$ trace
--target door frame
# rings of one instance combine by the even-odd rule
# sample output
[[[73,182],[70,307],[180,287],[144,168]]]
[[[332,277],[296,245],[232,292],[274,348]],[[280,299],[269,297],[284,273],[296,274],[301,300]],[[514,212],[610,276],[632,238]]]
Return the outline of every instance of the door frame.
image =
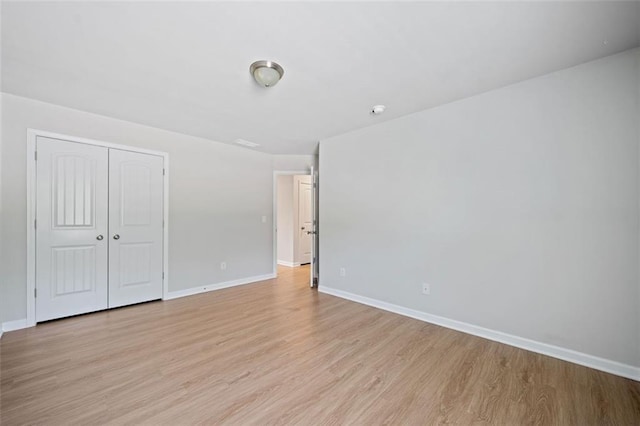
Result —
[[[169,203],[169,154],[164,152],[84,138],[29,128],[27,129],[26,160],[27,186],[26,191],[27,213],[26,223],[27,231],[27,272],[26,295],[26,327],[36,326],[36,318],[35,314],[36,308],[35,292],[36,286],[36,231],[35,227],[36,211],[36,143],[37,137],[44,137],[66,141],[145,154],[154,155],[162,157],[164,170],[163,179],[163,286],[162,299],[164,300],[168,293],[168,265]]]
[[[273,207],[273,225],[272,230],[273,250],[273,274],[277,277],[277,184],[278,176],[287,175],[311,175],[311,169],[302,171],[301,170],[293,171],[273,171],[273,199],[272,203]]]

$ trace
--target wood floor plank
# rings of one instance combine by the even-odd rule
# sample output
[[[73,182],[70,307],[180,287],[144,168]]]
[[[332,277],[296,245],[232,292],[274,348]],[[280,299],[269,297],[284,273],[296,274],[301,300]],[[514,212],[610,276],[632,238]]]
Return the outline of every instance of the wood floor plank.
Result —
[[[155,302],[45,323],[33,328],[6,333],[0,341],[0,421],[1,425],[140,424],[158,425],[207,424],[257,425],[272,424],[334,424],[375,425],[379,424],[596,425],[605,424],[640,425],[640,383],[319,293],[308,288],[308,268],[281,268],[277,279],[164,302]]]

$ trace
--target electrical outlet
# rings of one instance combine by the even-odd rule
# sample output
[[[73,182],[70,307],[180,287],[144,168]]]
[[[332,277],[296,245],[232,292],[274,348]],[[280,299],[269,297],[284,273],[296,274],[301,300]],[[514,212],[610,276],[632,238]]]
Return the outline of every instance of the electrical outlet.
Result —
[[[223,262],[220,263],[220,269],[222,270],[226,270],[227,266],[227,263],[223,261]]]
[[[430,285],[427,283],[423,283],[422,286],[422,293],[426,295],[430,295]]]
[[[339,271],[340,276],[342,277],[346,277],[346,269],[347,268],[341,267]]]

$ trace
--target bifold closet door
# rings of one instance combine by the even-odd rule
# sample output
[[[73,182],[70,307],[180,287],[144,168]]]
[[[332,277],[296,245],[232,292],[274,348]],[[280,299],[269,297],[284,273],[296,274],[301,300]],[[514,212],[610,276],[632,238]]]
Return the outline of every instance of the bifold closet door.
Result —
[[[163,243],[163,157],[121,150],[109,149],[109,307],[115,307],[158,299],[162,299]]]
[[[36,321],[42,321],[105,309],[108,305],[107,263],[108,255],[108,152],[107,148],[53,139],[38,137],[36,143],[37,154],[36,175]]]

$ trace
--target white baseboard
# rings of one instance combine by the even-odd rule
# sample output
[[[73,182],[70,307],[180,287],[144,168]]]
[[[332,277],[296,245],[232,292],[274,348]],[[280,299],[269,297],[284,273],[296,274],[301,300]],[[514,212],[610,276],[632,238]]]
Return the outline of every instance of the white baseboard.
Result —
[[[473,335],[563,360],[634,380],[640,381],[640,368],[568,349],[516,336],[467,323],[458,321],[370,298],[358,295],[341,290],[320,285],[317,291],[384,310]]]
[[[299,262],[290,262],[281,260],[277,260],[277,264],[280,265],[288,267],[297,267],[301,265]]]
[[[23,319],[15,320],[2,323],[2,332],[9,332],[29,327],[28,326],[27,319],[25,318]]]
[[[275,273],[268,274],[250,277],[204,286],[191,288],[183,290],[171,291],[164,297],[164,300],[169,300],[217,290],[262,281],[277,278]]]

